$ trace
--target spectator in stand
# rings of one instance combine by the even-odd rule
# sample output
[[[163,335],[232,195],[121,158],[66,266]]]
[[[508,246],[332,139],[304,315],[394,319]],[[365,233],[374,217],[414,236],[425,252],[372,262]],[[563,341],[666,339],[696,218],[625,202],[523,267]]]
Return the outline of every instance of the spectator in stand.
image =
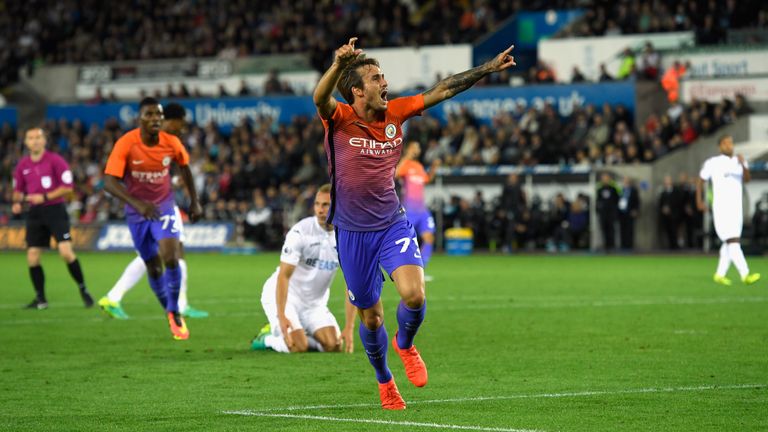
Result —
[[[565,198],[562,193],[557,193],[554,198],[550,206],[547,221],[548,226],[547,231],[549,238],[547,241],[546,248],[548,252],[554,252],[558,250],[562,251],[566,251],[569,247],[563,232],[564,226],[567,226],[571,205]]]
[[[264,84],[263,93],[265,95],[275,95],[283,93],[283,86],[279,78],[279,72],[275,69],[271,69],[266,80]]]
[[[598,82],[604,82],[613,81],[614,77],[607,72],[606,65],[602,62],[599,67],[600,71],[598,78]]]
[[[753,232],[753,241],[756,248],[756,252],[762,253],[768,249],[768,193],[764,193],[760,199],[756,202],[755,209],[752,220]]]
[[[632,179],[625,176],[623,179],[623,183],[618,206],[618,215],[620,234],[620,246],[622,250],[629,251],[634,250],[635,230],[635,222],[639,215],[640,203],[639,192]]]
[[[246,96],[250,96],[252,93],[245,79],[242,79],[240,83],[240,88],[238,92],[238,95],[242,97]]]
[[[664,233],[668,250],[675,250],[679,249],[678,233],[681,214],[684,204],[684,199],[679,190],[673,183],[672,175],[665,176],[663,186],[659,198],[659,228]]]
[[[543,84],[548,83],[554,83],[556,78],[554,72],[547,64],[540,60],[539,60],[535,66],[529,70],[529,83]]]
[[[265,198],[259,190],[253,193],[253,205],[247,212],[245,216],[245,230],[244,232],[246,239],[253,241],[258,245],[262,246],[266,245],[268,238],[267,232],[271,224],[272,210],[266,204]]]
[[[617,186],[609,173],[605,172],[601,174],[601,180],[598,186],[596,198],[596,206],[603,242],[603,247],[606,252],[613,250],[615,246],[615,231],[618,214],[619,194],[617,190]]]
[[[689,248],[693,248],[695,243],[696,215],[698,212],[695,199],[695,177],[692,185],[686,172],[681,172],[678,176],[678,181],[675,187],[679,196],[680,202],[682,206],[680,213],[679,229],[684,234],[685,238],[684,244]]]
[[[680,120],[680,126],[681,138],[685,144],[689,145],[698,138],[698,134],[695,128],[688,119],[687,116],[683,115]]]
[[[737,117],[739,117],[751,114],[755,111],[747,102],[743,94],[736,94],[735,99],[733,105],[733,109]]]
[[[584,247],[588,244],[587,237],[589,230],[589,218],[588,199],[584,196],[580,195],[572,204],[568,219],[567,233],[569,237],[568,244],[571,249],[576,249]]]
[[[636,70],[636,65],[635,56],[632,50],[628,47],[623,50],[620,66],[616,78],[619,80],[624,80],[634,78]]]
[[[670,104],[676,104],[679,99],[679,81],[686,73],[690,65],[689,61],[683,64],[678,61],[675,61],[672,66],[665,71],[661,81],[662,86],[667,93]]]
[[[658,79],[661,62],[660,55],[654,48],[652,43],[649,41],[645,43],[638,64],[639,76],[644,79],[654,81]]]
[[[506,229],[504,230],[507,235],[504,242],[504,248],[508,251],[512,242],[514,234],[517,230],[518,222],[522,219],[524,211],[527,207],[527,200],[526,195],[520,183],[519,174],[513,173],[508,176],[505,184],[502,190],[500,209],[504,212],[504,216],[507,223]]]
[[[578,66],[573,66],[571,78],[571,83],[581,83],[586,81],[585,77],[581,71]]]

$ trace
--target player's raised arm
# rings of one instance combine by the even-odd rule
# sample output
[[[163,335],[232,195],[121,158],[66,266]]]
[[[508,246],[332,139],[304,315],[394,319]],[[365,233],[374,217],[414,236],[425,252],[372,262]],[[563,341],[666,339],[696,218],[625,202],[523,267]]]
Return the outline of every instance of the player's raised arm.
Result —
[[[469,88],[486,75],[504,70],[516,65],[514,58],[510,54],[515,46],[511,46],[491,60],[482,65],[466,71],[446,78],[439,82],[433,87],[423,93],[425,108],[429,108]]]
[[[313,100],[322,118],[329,119],[333,114],[336,108],[336,101],[332,94],[340,78],[344,67],[354,60],[362,53],[362,49],[355,49],[354,45],[357,40],[357,37],[352,37],[347,44],[336,50],[334,61],[328,70],[323,75],[318,82],[313,95]]]

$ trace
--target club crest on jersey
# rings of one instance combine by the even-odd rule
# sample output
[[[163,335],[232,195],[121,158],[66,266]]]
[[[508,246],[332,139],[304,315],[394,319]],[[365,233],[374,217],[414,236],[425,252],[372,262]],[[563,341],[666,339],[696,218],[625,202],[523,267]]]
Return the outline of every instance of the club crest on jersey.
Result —
[[[50,176],[42,176],[41,179],[41,184],[44,189],[46,189],[50,188],[52,184],[52,180]]]
[[[391,123],[385,127],[385,135],[387,139],[391,139],[395,137],[397,133],[397,129],[395,125]]]
[[[162,160],[162,164],[163,166],[167,166],[170,165],[171,161],[171,157],[169,156],[165,156]]]

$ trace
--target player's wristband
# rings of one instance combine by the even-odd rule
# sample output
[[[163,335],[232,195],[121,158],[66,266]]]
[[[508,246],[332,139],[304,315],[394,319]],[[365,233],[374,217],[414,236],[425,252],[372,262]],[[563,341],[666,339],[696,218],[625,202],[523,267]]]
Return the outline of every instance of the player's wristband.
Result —
[[[49,198],[48,197],[47,193],[43,193],[43,196],[44,202],[47,202]]]

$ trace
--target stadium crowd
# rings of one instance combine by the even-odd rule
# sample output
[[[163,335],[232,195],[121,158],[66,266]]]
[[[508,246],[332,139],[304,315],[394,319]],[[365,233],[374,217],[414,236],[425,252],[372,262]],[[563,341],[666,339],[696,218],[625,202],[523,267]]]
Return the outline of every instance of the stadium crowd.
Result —
[[[665,1],[651,0],[635,0],[618,2],[568,0],[523,2],[519,0],[500,2],[482,0],[418,2],[413,0],[291,1],[264,2],[232,1],[223,6],[217,1],[181,1],[159,4],[144,0],[114,4],[96,1],[59,1],[41,0],[26,2],[5,2],[0,15],[0,61],[4,66],[0,75],[0,88],[17,80],[19,69],[25,67],[32,71],[36,65],[85,62],[188,57],[232,57],[280,53],[308,53],[313,67],[322,72],[330,60],[327,53],[347,39],[351,28],[369,47],[414,46],[473,42],[491,31],[518,10],[586,8],[586,17],[561,35],[566,37],[678,31],[696,29],[697,43],[704,44],[723,43],[727,29],[768,25],[768,8],[758,0]]]
[[[632,0],[619,2],[603,1],[588,1],[584,18],[577,24],[558,35],[562,37],[597,36],[613,36],[626,34],[695,31],[697,45],[709,45],[726,42],[726,32],[730,29],[750,27],[768,27],[768,8],[765,3],[759,0],[719,0],[699,1],[677,0],[666,1],[652,0]]]
[[[568,8],[577,5],[576,0],[498,2],[483,0],[421,2],[410,0],[375,0],[325,1],[303,0],[266,2],[230,1],[225,4],[211,0],[197,1],[185,0],[160,4],[145,0],[117,3],[94,1],[59,1],[41,0],[26,2],[4,2],[0,16],[0,61],[3,65],[0,87],[18,80],[18,68],[45,64],[189,57],[210,57],[233,58],[240,56],[281,53],[308,53],[316,70],[325,70],[330,60],[328,53],[348,38],[350,30],[366,41],[366,47],[413,46],[470,42],[487,33],[516,11],[541,9],[547,7]]]

